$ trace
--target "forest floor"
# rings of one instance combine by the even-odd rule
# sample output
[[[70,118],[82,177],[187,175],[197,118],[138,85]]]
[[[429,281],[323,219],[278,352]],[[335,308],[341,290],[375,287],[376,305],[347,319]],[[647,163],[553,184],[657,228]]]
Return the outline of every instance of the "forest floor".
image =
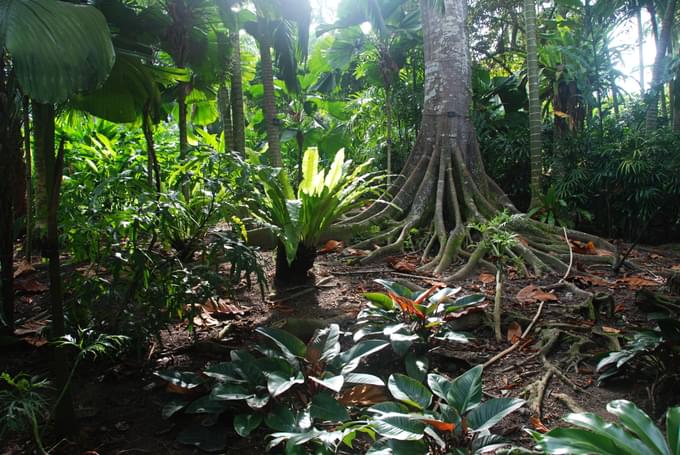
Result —
[[[439,284],[435,278],[423,276],[412,269],[417,256],[407,255],[369,266],[349,264],[348,250],[320,254],[314,268],[315,284],[279,290],[270,289],[263,298],[257,287],[239,289],[235,298],[206,302],[201,316],[195,319],[196,333],[189,333],[186,323],[174,325],[161,333],[161,342],[152,342],[141,358],[83,364],[74,381],[74,393],[81,435],[80,445],[62,442],[52,453],[100,455],[145,454],[194,454],[202,451],[176,442],[176,434],[190,423],[186,415],[163,420],[160,412],[170,397],[165,383],[153,374],[164,368],[200,372],[208,363],[228,360],[230,350],[253,342],[255,327],[275,324],[304,337],[318,325],[334,322],[349,330],[365,301],[363,292],[383,290],[373,279],[406,280],[425,288]],[[677,404],[680,393],[675,386],[650,395],[647,382],[641,373],[601,387],[597,385],[596,356],[612,349],[612,339],[630,334],[632,328],[649,327],[647,317],[636,304],[636,292],[643,287],[653,291],[663,289],[665,272],[680,269],[680,244],[655,247],[637,247],[630,256],[644,270],[628,275],[611,276],[610,268],[575,263],[567,279],[588,292],[612,295],[610,308],[598,314],[597,322],[589,321],[582,307],[583,297],[563,287],[547,293],[526,286],[546,287],[557,282],[561,277],[526,278],[511,269],[504,293],[504,334],[510,341],[495,342],[491,325],[483,319],[468,328],[475,335],[472,343],[440,346],[432,353],[432,368],[454,376],[479,363],[483,363],[510,346],[536,315],[541,300],[546,301],[532,331],[517,349],[487,367],[483,375],[485,395],[492,397],[523,395],[530,384],[541,382],[547,368],[537,351],[548,340],[555,343],[544,354],[556,370],[546,385],[538,420],[526,406],[499,424],[495,430],[527,448],[532,443],[523,428],[555,427],[571,407],[604,414],[606,403],[617,398],[631,399],[657,419],[669,404]],[[44,266],[18,273],[20,333],[23,341],[1,348],[1,371],[47,374],[49,366],[49,348],[37,332],[45,324],[47,280]],[[217,424],[228,441],[226,454],[265,452],[262,434],[244,440],[234,433],[229,416],[224,416]],[[484,293],[493,301],[494,275],[482,272],[456,284],[466,293]],[[29,440],[0,441],[0,455],[31,454]],[[267,258],[267,271],[271,283],[272,263]]]

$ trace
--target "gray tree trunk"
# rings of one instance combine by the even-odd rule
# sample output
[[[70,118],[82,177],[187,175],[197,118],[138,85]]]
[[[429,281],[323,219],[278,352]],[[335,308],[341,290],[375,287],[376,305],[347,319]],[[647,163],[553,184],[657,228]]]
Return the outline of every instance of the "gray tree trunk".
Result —
[[[245,125],[244,104],[240,46],[239,31],[230,32],[230,39],[232,47],[231,87],[232,122],[233,126],[233,138],[234,150],[238,151],[241,155],[245,156]]]
[[[282,162],[280,140],[276,116],[276,102],[274,86],[273,66],[271,52],[271,44],[269,40],[269,30],[265,30],[267,24],[263,21],[259,21],[260,35],[258,44],[260,49],[262,80],[264,90],[263,97],[263,108],[266,127],[267,137],[269,147],[267,153],[269,160],[268,164],[274,167],[282,167]]]
[[[645,128],[647,133],[654,131],[658,125],[659,96],[663,93],[663,85],[661,81],[665,67],[666,54],[670,45],[672,26],[674,21],[675,9],[677,0],[669,0],[664,14],[660,36],[657,42],[657,48],[652,77],[651,86],[647,99],[647,107],[645,123]]]
[[[542,158],[542,133],[541,110],[539,92],[539,79],[538,56],[536,34],[536,13],[534,0],[524,0],[524,9],[526,33],[527,64],[529,106],[530,153],[530,184],[531,198],[530,207],[535,208],[541,205],[541,188]]]

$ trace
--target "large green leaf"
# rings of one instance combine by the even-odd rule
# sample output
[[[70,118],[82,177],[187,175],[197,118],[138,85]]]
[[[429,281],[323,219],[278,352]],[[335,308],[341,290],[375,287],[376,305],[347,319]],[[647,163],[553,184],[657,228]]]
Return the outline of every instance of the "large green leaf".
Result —
[[[408,376],[396,373],[390,376],[388,380],[388,389],[395,399],[422,410],[426,408],[431,404],[432,398],[432,393],[420,382]]]
[[[602,455],[621,455],[622,453],[620,448],[614,444],[610,438],[582,429],[574,428],[556,428],[545,434],[529,431],[532,436],[537,440],[537,448],[545,453],[552,454],[589,455],[595,454]]]
[[[20,86],[23,92],[35,100],[44,103],[60,103],[76,93],[97,88],[106,80],[114,64],[115,54],[108,25],[103,15],[95,7],[52,0],[0,0],[0,47],[4,47],[11,56]]]
[[[263,419],[261,414],[257,413],[247,413],[245,414],[239,414],[234,417],[233,425],[235,430],[238,435],[242,437],[246,437],[255,429],[260,425]]]
[[[253,395],[244,387],[239,385],[233,384],[216,384],[212,390],[210,397],[215,400],[225,400],[229,401],[234,400],[243,400]]]
[[[174,370],[160,370],[154,373],[154,374],[164,380],[174,385],[184,389],[192,389],[206,383],[205,379],[198,374],[193,372],[182,372]]]
[[[190,404],[185,411],[185,413],[190,414],[219,414],[223,412],[227,409],[227,403],[221,400],[217,400],[213,399],[210,395],[206,395],[197,399]]]
[[[340,352],[340,345],[339,340],[340,332],[338,324],[333,324],[326,328],[318,331],[317,331],[307,346],[306,360],[313,364],[314,364],[320,361],[327,362],[336,357]]]
[[[481,377],[483,367],[478,365],[453,380],[448,388],[446,400],[448,404],[455,408],[461,415],[465,414],[468,410],[476,406],[480,403],[482,396],[482,386]]]
[[[449,389],[452,381],[445,377],[435,373],[427,374],[427,382],[429,387],[432,392],[440,398],[446,400],[447,398]]]
[[[522,406],[524,404],[524,400],[513,398],[497,398],[485,402],[471,411],[467,416],[468,425],[473,430],[478,432],[490,429],[503,418]]]
[[[336,400],[328,393],[324,392],[320,392],[313,397],[310,407],[310,411],[312,418],[324,421],[344,422],[350,419],[347,409]]]
[[[407,354],[405,361],[405,367],[408,375],[413,378],[422,383],[426,378],[429,367],[429,358],[425,355],[419,355],[413,352]]]
[[[669,408],[666,414],[666,424],[667,436],[671,452],[674,455],[680,455],[680,407],[672,407],[674,408]]]
[[[306,346],[301,340],[290,333],[282,329],[271,327],[261,327],[255,330],[257,332],[273,341],[279,348],[289,361],[294,361],[300,357],[304,357],[306,352]]]
[[[365,340],[358,343],[348,350],[338,356],[333,363],[339,366],[343,375],[354,371],[359,365],[361,359],[385,348],[389,343],[384,340]]]
[[[412,418],[407,414],[390,413],[378,414],[372,422],[373,427],[377,433],[385,437],[398,440],[418,440],[423,438],[426,425],[418,419]]]
[[[607,411],[619,417],[621,423],[630,431],[637,435],[652,451],[658,455],[670,455],[670,450],[663,435],[659,429],[649,417],[649,416],[632,403],[625,400],[617,400],[610,402],[607,406]]]
[[[652,455],[653,453],[642,441],[635,437],[635,435],[624,430],[620,425],[608,422],[596,414],[588,413],[569,414],[565,419],[568,422],[579,427],[590,431],[603,437],[611,439],[612,443],[617,446],[622,454],[647,454]]]

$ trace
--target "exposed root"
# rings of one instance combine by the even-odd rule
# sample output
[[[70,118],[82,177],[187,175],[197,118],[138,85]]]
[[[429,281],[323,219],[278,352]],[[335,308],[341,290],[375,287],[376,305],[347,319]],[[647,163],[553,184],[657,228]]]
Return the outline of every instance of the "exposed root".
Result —
[[[523,395],[527,397],[527,404],[532,416],[540,419],[541,415],[541,410],[546,388],[554,372],[555,371],[548,369],[542,377],[542,378],[526,386],[520,395]]]
[[[573,398],[566,394],[560,393],[553,393],[552,396],[564,404],[571,412],[576,413],[581,413],[585,410],[579,406]]]

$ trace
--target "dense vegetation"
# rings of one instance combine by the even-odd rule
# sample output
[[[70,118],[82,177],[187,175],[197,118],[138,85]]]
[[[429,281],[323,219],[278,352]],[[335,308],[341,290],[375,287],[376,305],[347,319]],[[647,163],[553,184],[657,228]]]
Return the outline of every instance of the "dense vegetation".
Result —
[[[0,0],[0,350],[17,342],[30,315],[20,304],[14,281],[24,273],[43,269],[50,289],[41,304],[50,321],[43,329],[54,361],[48,378],[0,366],[0,439],[27,436],[38,453],[51,453],[42,441],[77,437],[73,382],[81,362],[120,356],[142,362],[165,329],[180,325],[196,338],[205,303],[230,298],[253,287],[263,298],[270,290],[309,284],[318,250],[327,240],[344,240],[360,264],[408,253],[419,258],[409,271],[437,279],[429,290],[377,279],[387,293],[367,292],[365,305],[350,328],[333,323],[300,337],[278,327],[257,327],[256,343],[243,345],[201,371],[159,370],[156,375],[180,393],[163,408],[163,417],[197,414],[232,418],[237,435],[267,434],[267,449],[289,453],[479,453],[515,444],[492,433],[491,428],[526,402],[507,396],[482,400],[482,365],[454,375],[439,372],[433,352],[449,343],[467,343],[470,337],[454,323],[489,306],[485,294],[459,295],[459,282],[480,268],[493,273],[494,294],[489,326],[500,344],[508,321],[504,295],[510,273],[528,278],[556,275],[561,287],[573,269],[604,265],[617,280],[622,269],[641,271],[628,257],[635,245],[671,243],[680,239],[680,64],[674,51],[679,45],[677,1],[342,0],[311,5],[309,0],[95,0],[78,4],[56,0]],[[544,453],[678,453],[679,407],[668,407],[666,437],[645,413],[626,400],[613,401],[609,407],[622,423],[606,423],[593,414],[572,413],[566,421],[580,428],[540,428],[540,398],[532,435]],[[596,362],[601,383],[644,364],[653,403],[662,384],[676,382],[680,303],[669,296],[653,296],[647,327],[638,327],[623,347],[618,340]],[[181,443],[223,450],[226,436],[206,429],[203,421],[176,435]],[[570,282],[569,292],[585,299],[586,320],[599,321],[606,296],[580,290]],[[652,71],[651,82],[641,66],[635,91],[621,70],[636,51]],[[512,339],[511,350],[526,342],[547,298],[531,324]],[[643,40],[655,41],[656,55],[643,55]],[[615,44],[624,28],[626,43]]]

